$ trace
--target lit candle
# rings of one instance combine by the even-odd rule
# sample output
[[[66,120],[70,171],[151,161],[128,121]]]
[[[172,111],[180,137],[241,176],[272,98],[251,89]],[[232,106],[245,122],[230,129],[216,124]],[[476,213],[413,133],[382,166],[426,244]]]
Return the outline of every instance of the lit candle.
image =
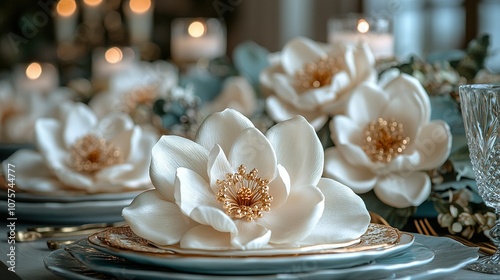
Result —
[[[77,11],[77,6],[75,0],[60,0],[56,6],[55,25],[56,37],[59,42],[68,42],[73,41],[76,29],[78,16]]]
[[[83,0],[83,12],[84,22],[87,24],[93,24],[101,20],[101,14],[102,0]]]
[[[343,19],[334,19],[329,22],[329,30],[328,39],[329,43],[336,43],[340,42],[345,43],[358,43],[363,41],[366,42],[374,54],[376,58],[383,58],[392,57],[394,54],[394,37],[389,31],[389,21],[385,19],[375,19],[374,21],[370,22],[362,18],[357,19],[355,18],[345,18]]]
[[[153,21],[153,4],[151,0],[130,0],[125,7],[125,12],[127,19],[128,26],[131,44],[135,45],[139,45],[145,42],[150,41]]]
[[[33,62],[28,65],[20,65],[16,67],[14,75],[14,83],[16,91],[24,93],[25,92],[37,92],[44,93],[49,92],[53,90],[58,87],[59,82],[58,71],[53,65],[48,63],[43,63]]]
[[[173,22],[172,27],[171,50],[172,59],[177,62],[184,63],[195,62],[201,58],[212,59],[224,55],[226,51],[226,43],[225,30],[221,23],[215,19],[202,20],[198,19],[178,19]]]
[[[93,54],[92,69],[92,76],[95,81],[107,81],[111,76],[123,71],[132,65],[137,61],[136,57],[137,57],[132,49],[127,47],[126,48],[112,47],[107,49],[99,48],[95,50]]]

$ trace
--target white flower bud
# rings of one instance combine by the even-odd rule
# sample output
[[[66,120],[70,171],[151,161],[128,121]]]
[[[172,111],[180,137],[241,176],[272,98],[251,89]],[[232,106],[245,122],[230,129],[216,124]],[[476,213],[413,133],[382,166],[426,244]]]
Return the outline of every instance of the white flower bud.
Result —
[[[452,224],[451,228],[451,232],[456,233],[460,233],[462,230],[463,229],[463,225],[460,223],[458,222],[456,222]]]

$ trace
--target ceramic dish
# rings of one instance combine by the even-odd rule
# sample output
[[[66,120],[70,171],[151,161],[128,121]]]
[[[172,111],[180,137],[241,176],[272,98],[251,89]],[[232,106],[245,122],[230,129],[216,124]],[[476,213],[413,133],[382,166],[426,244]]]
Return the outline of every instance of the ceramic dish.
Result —
[[[349,268],[334,269],[301,273],[289,273],[274,275],[253,275],[249,276],[205,275],[184,273],[167,269],[163,269],[136,263],[128,261],[122,258],[112,256],[89,247],[88,243],[84,239],[68,247],[66,251],[90,270],[119,278],[127,278],[127,277],[151,280],[156,279],[203,279],[212,280],[221,279],[225,280],[230,279],[310,279],[316,279],[325,277],[325,279],[343,279],[354,276],[365,279],[370,278],[376,279],[385,277],[391,275],[393,270],[413,267],[429,263],[434,257],[434,251],[421,244],[415,244],[406,250],[386,258],[377,259],[365,265]]]
[[[60,249],[53,252],[44,260],[45,267],[54,273],[66,278],[81,280],[96,279],[143,279],[148,280],[163,279],[222,280],[239,279],[244,280],[291,279],[328,280],[345,279],[406,279],[410,280],[429,279],[440,279],[457,271],[478,258],[477,248],[467,247],[448,238],[441,238],[416,235],[414,244],[406,250],[372,261],[364,265],[349,268],[320,270],[301,273],[293,273],[263,275],[241,276],[190,274],[136,263],[98,251],[91,247],[85,239],[68,246],[66,250]],[[435,250],[435,257],[429,262],[427,258]]]
[[[377,258],[393,254],[411,246],[413,242],[413,236],[406,233],[402,234],[397,230],[387,226],[371,224],[367,234],[362,236],[359,243],[347,247],[327,250],[309,251],[301,253],[299,248],[289,248],[287,254],[283,255],[278,254],[273,250],[261,250],[259,255],[244,256],[242,251],[227,251],[223,254],[219,255],[213,253],[202,255],[196,253],[200,251],[195,249],[194,254],[177,253],[171,250],[156,247],[149,244],[143,239],[125,231],[122,235],[113,232],[112,228],[90,236],[88,239],[91,246],[108,254],[124,258],[130,261],[159,267],[203,274],[238,275],[270,274],[296,272],[303,272],[326,269],[351,267],[367,263]],[[393,231],[398,232],[396,239],[393,235]],[[105,235],[111,231],[111,237]]]
[[[46,202],[16,202],[15,209],[15,216],[20,220],[39,223],[64,224],[100,223],[109,223],[123,220],[121,213],[122,209],[130,204],[133,199],[127,199],[123,200],[103,201],[91,201],[66,203]],[[0,200],[0,212],[4,214],[8,207],[7,200]]]

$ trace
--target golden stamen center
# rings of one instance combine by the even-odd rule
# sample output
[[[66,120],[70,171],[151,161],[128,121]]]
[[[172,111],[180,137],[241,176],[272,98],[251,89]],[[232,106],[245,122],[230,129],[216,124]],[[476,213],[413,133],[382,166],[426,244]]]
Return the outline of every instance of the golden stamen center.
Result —
[[[368,124],[364,131],[364,136],[362,148],[368,156],[373,162],[379,162],[390,163],[394,158],[403,153],[410,141],[409,137],[405,136],[403,124],[397,122],[393,119],[388,121],[382,118],[379,118],[375,121],[373,121]]]
[[[303,68],[295,74],[295,86],[299,89],[306,90],[323,87],[331,84],[333,75],[345,69],[345,64],[343,60],[340,56],[336,56],[332,57],[328,57],[322,58],[314,62],[310,62],[305,64]]]
[[[263,216],[263,211],[269,211],[273,197],[269,195],[269,180],[257,177],[258,170],[254,168],[247,174],[245,165],[240,165],[236,174],[226,173],[226,180],[217,180],[218,191],[216,195],[216,200],[222,204],[225,211],[231,218],[241,219],[246,217],[246,221],[252,221]]]
[[[123,156],[121,150],[116,146],[110,143],[105,139],[92,134],[88,134],[76,141],[70,148],[70,163],[71,167],[80,172],[92,173],[112,165],[118,164],[123,162]]]

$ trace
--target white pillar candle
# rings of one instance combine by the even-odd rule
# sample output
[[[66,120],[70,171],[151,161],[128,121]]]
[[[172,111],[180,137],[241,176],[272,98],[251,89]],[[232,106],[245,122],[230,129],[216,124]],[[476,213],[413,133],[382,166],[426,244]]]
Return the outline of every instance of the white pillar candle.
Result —
[[[394,37],[389,30],[389,21],[385,19],[380,19],[366,20],[362,18],[358,18],[348,17],[350,18],[336,19],[332,19],[329,23],[328,42],[333,44],[338,42],[347,43],[353,43],[366,42],[374,54],[376,58],[386,58],[394,56]]]
[[[226,36],[224,27],[217,19],[177,19],[172,23],[171,50],[172,59],[177,62],[183,63],[195,62],[201,58],[212,59],[224,55],[226,51]]]
[[[89,24],[94,24],[99,21],[101,20],[102,14],[102,9],[103,3],[102,5],[103,0],[83,0],[83,19],[84,23]]]
[[[58,42],[69,42],[73,41],[77,25],[78,15],[77,10],[77,6],[75,0],[61,0],[56,4],[55,21],[55,29],[56,37]]]
[[[17,92],[23,93],[30,92],[46,93],[56,89],[59,85],[59,81],[58,72],[55,66],[48,63],[43,63],[33,62],[29,64],[24,64],[16,66],[13,77],[14,81],[14,85]]]
[[[101,48],[96,49],[93,54],[92,61],[92,78],[97,81],[103,81],[108,80],[111,76],[116,74],[127,69],[133,65],[137,61],[137,57],[134,51],[130,48],[126,47],[122,48],[116,47],[112,47],[107,49]]]
[[[151,0],[130,0],[126,2],[124,9],[127,21],[130,38],[131,45],[139,45],[143,43],[151,40],[151,36],[153,21],[153,4]]]

